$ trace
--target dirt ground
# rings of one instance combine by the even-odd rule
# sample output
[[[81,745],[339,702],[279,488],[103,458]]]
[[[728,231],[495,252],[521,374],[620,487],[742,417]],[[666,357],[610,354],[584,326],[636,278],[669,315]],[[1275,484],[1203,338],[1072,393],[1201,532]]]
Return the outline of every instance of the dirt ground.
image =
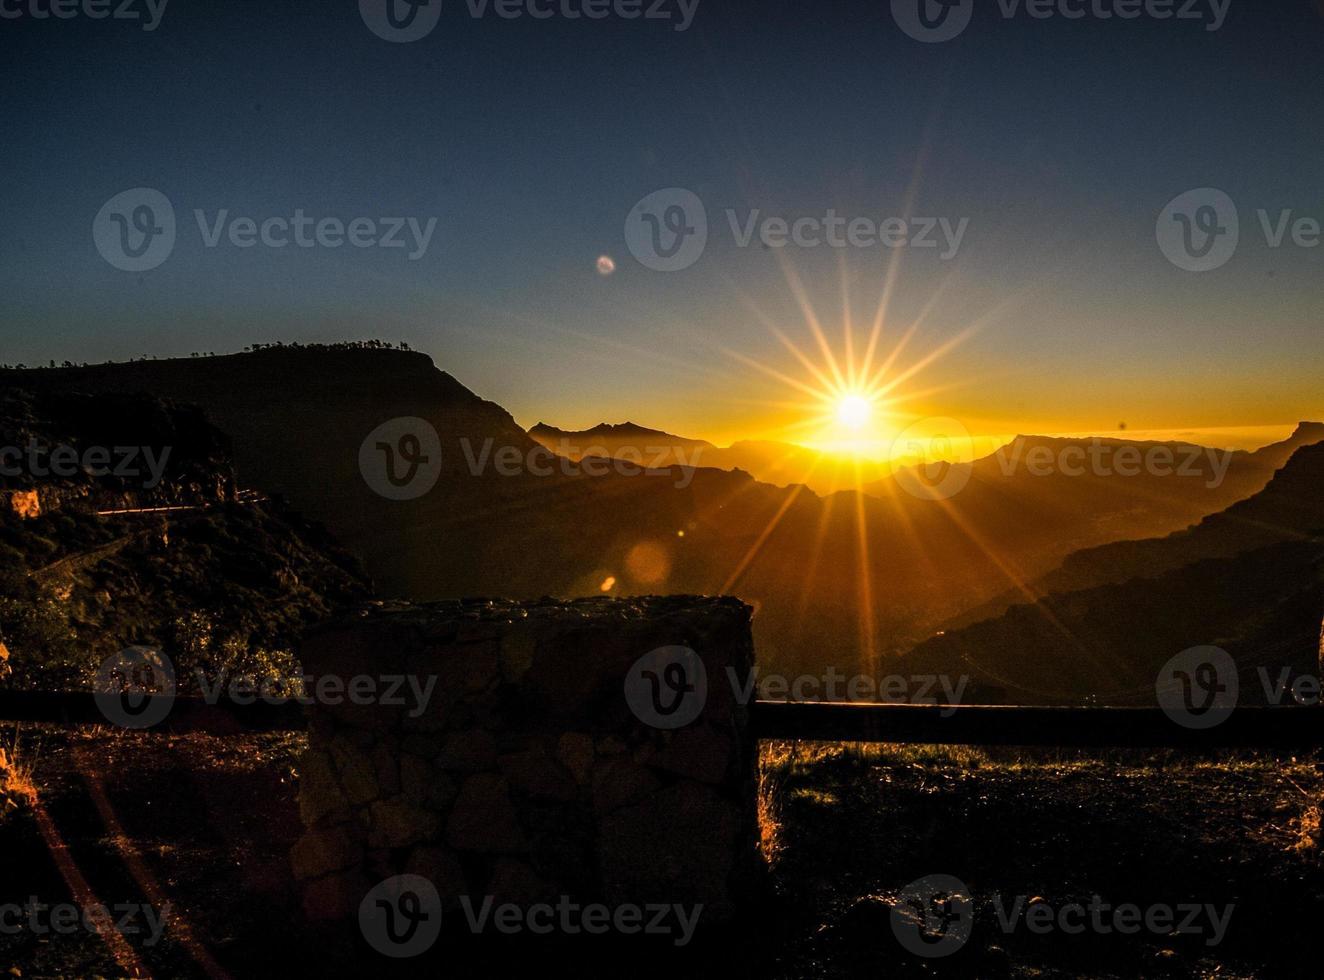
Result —
[[[1324,911],[1324,873],[1319,846],[1318,804],[1324,799],[1324,768],[1317,759],[1249,753],[1190,754],[777,744],[764,746],[765,832],[787,921],[801,923],[778,958],[786,977],[882,976],[1075,977],[1318,977],[1319,952],[1310,938]],[[1199,934],[1033,932],[1019,919],[1009,932],[997,913],[1012,908],[1018,895],[1058,909],[1071,902],[1088,905],[1096,895],[1109,905],[1234,906],[1221,942],[1211,946],[1212,929]],[[890,906],[909,882],[936,874],[952,875],[969,888],[975,911],[969,941],[949,958],[926,960],[903,952],[891,929]]]
[[[874,976],[1057,977],[1317,977],[1314,927],[1324,919],[1324,881],[1316,808],[1324,793],[1324,768],[1318,759],[1251,754],[1077,753],[772,743],[764,748],[764,834],[776,899],[744,928],[676,952],[594,939],[529,941],[515,956],[524,966],[566,956],[576,975],[767,976],[794,978]],[[0,903],[149,904],[167,914],[159,943],[145,943],[146,930],[120,939],[79,928],[65,934],[0,931],[0,966],[14,976],[280,976],[295,970],[312,975],[487,975],[511,964],[511,951],[481,939],[439,949],[424,960],[395,963],[374,956],[352,929],[313,928],[303,921],[289,872],[288,852],[299,832],[296,761],[304,737],[286,733],[170,736],[87,727],[24,726],[20,734],[20,756],[32,765],[40,804],[0,822]],[[1225,936],[1214,946],[1206,934],[1033,933],[1021,922],[1009,931],[999,921],[995,899],[1008,908],[1018,895],[1056,907],[1096,895],[1111,903],[1233,906]],[[969,941],[949,958],[923,959],[903,948],[892,931],[891,904],[906,884],[932,874],[951,874],[970,887],[975,913]]]

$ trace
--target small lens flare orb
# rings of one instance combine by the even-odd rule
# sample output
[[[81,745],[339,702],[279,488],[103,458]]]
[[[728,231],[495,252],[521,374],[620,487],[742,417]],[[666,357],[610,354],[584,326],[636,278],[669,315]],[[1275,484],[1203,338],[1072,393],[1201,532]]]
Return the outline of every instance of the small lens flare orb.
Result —
[[[872,413],[872,403],[866,398],[859,395],[846,395],[839,400],[837,406],[837,417],[842,424],[853,430],[858,430],[867,423]]]
[[[609,276],[615,272],[616,268],[616,263],[609,255],[600,255],[596,261],[596,269],[599,275],[604,276]]]

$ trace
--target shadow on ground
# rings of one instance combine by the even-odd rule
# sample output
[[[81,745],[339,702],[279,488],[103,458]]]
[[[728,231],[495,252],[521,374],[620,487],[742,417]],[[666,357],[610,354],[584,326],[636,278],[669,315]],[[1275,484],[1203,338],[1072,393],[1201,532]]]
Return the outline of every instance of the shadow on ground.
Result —
[[[396,963],[369,950],[354,927],[313,927],[304,922],[289,874],[288,851],[300,832],[297,808],[298,735],[173,736],[49,727],[23,731],[29,745],[43,741],[35,768],[41,804],[0,824],[6,874],[0,880],[0,903],[66,902],[78,887],[106,905],[145,903],[168,908],[164,935],[155,945],[134,934],[119,948],[82,928],[63,935],[0,931],[0,959],[25,975],[270,976],[293,970],[322,976],[403,975],[466,977],[560,963],[579,975],[835,977],[876,976],[1081,977],[1296,977],[1316,975],[1318,953],[1309,942],[1324,910],[1318,817],[1324,774],[1319,761],[1252,754],[1084,753],[771,743],[763,752],[764,832],[776,898],[740,927],[698,939],[690,946],[603,937],[472,937],[453,921],[429,956]],[[1096,895],[1107,904],[1234,906],[1223,939],[1211,946],[1211,933],[1052,931],[1036,934],[1018,914],[1007,927],[1000,922],[997,903],[1088,904]],[[907,883],[935,874],[953,875],[970,888],[974,913],[969,939],[951,956],[931,960],[909,953],[893,932],[892,906]]]

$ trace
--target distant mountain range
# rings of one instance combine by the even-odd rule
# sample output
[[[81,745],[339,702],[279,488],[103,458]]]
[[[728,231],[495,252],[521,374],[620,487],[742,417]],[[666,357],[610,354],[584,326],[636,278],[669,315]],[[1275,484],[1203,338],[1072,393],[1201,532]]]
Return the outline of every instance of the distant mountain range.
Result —
[[[423,599],[471,595],[513,596],[729,592],[753,602],[760,661],[768,671],[881,670],[948,620],[1048,575],[1074,549],[1177,530],[1260,489],[1301,443],[1324,437],[1308,426],[1284,444],[1227,457],[1225,477],[1215,481],[1212,462],[1186,477],[1042,476],[992,457],[973,463],[970,483],[958,496],[940,501],[914,496],[893,476],[872,482],[867,493],[844,491],[822,496],[801,485],[762,482],[718,448],[731,469],[708,464],[629,475],[608,467],[530,466],[556,440],[601,442],[610,456],[630,441],[661,442],[686,453],[709,445],[628,424],[567,434],[544,425],[527,434],[504,409],[475,395],[421,354],[390,350],[269,348],[256,353],[75,368],[0,372],[0,383],[84,391],[146,392],[199,405],[232,444],[241,483],[284,496],[304,514],[327,525],[346,548],[361,558],[381,594]],[[369,434],[391,419],[423,418],[438,432],[442,464],[435,488],[416,500],[385,500],[364,481],[358,455]],[[515,460],[503,474],[493,459]]]
[[[628,422],[620,424],[603,423],[588,430],[567,431],[540,422],[528,430],[530,436],[548,449],[576,460],[590,454],[625,459],[643,458],[648,465],[661,466],[677,465],[747,472],[758,481],[781,487],[804,485],[821,496],[857,488],[890,475],[890,464],[849,460],[796,444],[774,441],[743,440],[723,449],[705,440],[695,440]]]
[[[1052,590],[1032,604],[1013,605],[998,617],[929,639],[901,659],[905,670],[971,676],[973,698],[1018,703],[1063,703],[1087,699],[1119,704],[1152,702],[1157,671],[1173,656],[1194,646],[1217,645],[1231,652],[1241,670],[1242,701],[1271,702],[1264,694],[1264,677],[1318,675],[1324,592],[1324,443],[1299,448],[1262,491],[1183,532],[1145,541],[1122,542],[1078,553],[1039,583],[1036,591]]]
[[[914,499],[913,468],[896,476],[889,464],[858,464],[803,447],[778,442],[740,442],[727,449],[628,422],[569,432],[539,422],[528,433],[551,451],[579,460],[586,454],[639,461],[652,466],[683,465],[749,472],[757,481],[779,485],[805,484],[821,496],[853,490],[888,501],[909,514],[906,523],[926,534],[941,534],[955,524],[966,540],[966,547],[996,556],[1018,585],[987,606],[978,606],[981,619],[1033,594],[1031,578],[1075,552],[1108,542],[1149,537],[1180,529],[1260,490],[1298,447],[1324,441],[1324,423],[1302,423],[1288,439],[1251,452],[1218,450],[1188,443],[1020,436],[988,456],[950,467],[951,477],[964,489],[941,502]]]

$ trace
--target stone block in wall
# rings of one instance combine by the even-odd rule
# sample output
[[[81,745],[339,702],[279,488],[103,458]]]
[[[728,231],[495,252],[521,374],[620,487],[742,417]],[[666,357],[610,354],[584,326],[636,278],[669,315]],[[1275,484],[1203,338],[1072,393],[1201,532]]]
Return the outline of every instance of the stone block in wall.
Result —
[[[300,812],[307,830],[291,856],[310,917],[351,918],[359,900],[386,875],[419,875],[433,882],[447,908],[467,900],[523,903],[567,898],[577,903],[702,905],[701,926],[729,921],[752,894],[759,870],[755,744],[748,731],[746,707],[737,696],[754,663],[749,608],[733,598],[651,597],[553,602],[459,601],[428,604],[377,603],[314,633],[302,654],[315,702],[308,706],[310,745],[301,767]],[[695,718],[661,725],[639,701],[638,677],[628,697],[627,681],[656,650],[691,649],[707,680]],[[348,691],[355,678],[401,677],[405,703],[326,704],[317,690]],[[656,670],[649,683],[671,683],[673,675]]]

